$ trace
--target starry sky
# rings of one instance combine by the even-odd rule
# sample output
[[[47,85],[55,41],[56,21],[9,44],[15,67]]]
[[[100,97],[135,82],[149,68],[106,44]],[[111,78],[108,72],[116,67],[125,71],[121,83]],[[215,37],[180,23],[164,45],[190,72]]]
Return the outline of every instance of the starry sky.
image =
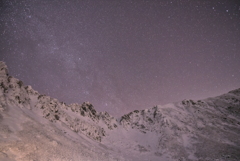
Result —
[[[0,60],[6,62],[11,75],[23,81],[25,85],[30,85],[42,94],[49,95],[69,104],[90,101],[98,111],[106,111],[115,116],[119,116],[136,109],[141,110],[157,105],[189,99],[201,99],[222,94],[229,91],[240,87],[240,2],[235,0],[116,0],[1,0],[0,4]]]

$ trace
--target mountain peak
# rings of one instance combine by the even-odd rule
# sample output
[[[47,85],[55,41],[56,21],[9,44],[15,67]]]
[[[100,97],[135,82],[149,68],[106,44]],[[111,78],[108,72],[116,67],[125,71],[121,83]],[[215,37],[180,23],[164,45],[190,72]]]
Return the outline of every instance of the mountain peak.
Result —
[[[7,65],[2,61],[0,61],[0,76],[8,76],[8,72]]]
[[[240,97],[240,88],[237,89],[229,91],[229,93],[236,94],[234,95],[239,95]]]
[[[11,158],[10,160],[39,160],[61,160],[66,157],[71,157],[65,160],[148,160],[156,161],[161,160],[171,161],[224,160],[235,161],[240,160],[240,142],[239,138],[240,130],[240,88],[229,92],[220,96],[208,98],[203,100],[185,100],[175,103],[171,103],[161,106],[155,106],[149,109],[141,110],[135,110],[123,116],[118,120],[106,112],[98,112],[90,102],[83,102],[83,104],[72,104],[68,105],[49,96],[43,95],[34,90],[31,86],[24,86],[22,81],[8,75],[7,65],[3,62],[0,62],[0,149],[4,149],[0,154],[0,160],[5,160],[5,158]],[[53,156],[51,149],[57,150]],[[61,151],[61,155],[59,159],[55,158],[59,156],[59,151]],[[37,154],[39,158],[33,158]],[[70,156],[75,153],[78,156]],[[19,137],[18,141],[13,139]],[[34,146],[32,149],[27,146]],[[87,159],[82,158],[87,155]]]

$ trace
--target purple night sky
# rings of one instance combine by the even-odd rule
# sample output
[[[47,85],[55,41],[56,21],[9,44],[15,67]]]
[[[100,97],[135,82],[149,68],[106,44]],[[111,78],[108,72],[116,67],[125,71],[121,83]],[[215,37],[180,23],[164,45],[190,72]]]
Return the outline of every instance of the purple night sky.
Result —
[[[98,111],[107,111],[115,116],[119,116],[132,110],[149,108],[155,105],[179,101],[185,99],[200,99],[218,95],[240,87],[240,0],[234,0],[125,0],[23,0],[1,0],[0,5],[0,60],[6,62],[11,75],[23,81],[25,85],[30,85],[42,94],[46,94],[67,103],[81,103],[85,101],[91,102]]]

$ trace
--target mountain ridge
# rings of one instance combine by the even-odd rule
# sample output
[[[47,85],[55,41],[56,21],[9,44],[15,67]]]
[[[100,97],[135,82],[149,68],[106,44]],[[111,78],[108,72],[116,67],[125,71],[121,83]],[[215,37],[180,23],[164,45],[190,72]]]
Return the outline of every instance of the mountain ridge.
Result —
[[[47,119],[52,122],[60,121],[64,123],[72,130],[76,132],[81,131],[90,138],[100,141],[105,132],[102,128],[93,126],[89,122],[93,122],[97,123],[101,121],[105,123],[104,126],[107,126],[108,129],[112,129],[118,126],[110,121],[114,121],[113,117],[106,112],[98,112],[94,109],[93,105],[88,102],[85,102],[81,105],[77,104],[73,104],[67,105],[66,104],[48,96],[40,94],[37,91],[33,90],[31,86],[24,86],[22,81],[19,80],[8,75],[7,68],[6,64],[0,63],[1,64],[0,68],[2,72],[3,78],[1,82],[1,86],[3,90],[7,94],[10,99],[10,102],[13,103],[21,108],[27,107],[28,109],[33,111],[39,114],[42,112],[43,117]],[[80,116],[88,118],[88,122],[84,122],[84,123],[78,120],[77,119],[73,120],[64,109],[67,110],[71,110],[70,113],[73,112]],[[89,128],[89,126],[93,128],[91,131],[96,131],[95,133],[91,133],[83,128],[87,123]],[[3,111],[7,105],[3,103],[2,107]]]
[[[240,159],[240,141],[239,137],[240,131],[240,88],[219,96],[196,101],[190,100],[184,100],[180,102],[155,106],[149,109],[141,110],[136,110],[124,115],[118,120],[106,112],[97,112],[91,103],[85,101],[82,105],[76,104],[72,104],[68,105],[48,96],[40,94],[29,86],[24,86],[23,82],[9,75],[7,67],[4,62],[0,62],[0,122],[3,130],[0,134],[4,138],[9,138],[13,137],[17,134],[19,138],[24,137],[18,133],[25,131],[23,125],[31,119],[43,126],[48,121],[51,127],[53,126],[54,131],[59,131],[56,135],[60,135],[71,138],[82,138],[81,142],[90,142],[86,149],[92,149],[88,146],[94,145],[100,152],[93,152],[88,159],[93,160],[100,156],[106,160],[135,160],[209,160],[236,160]],[[14,156],[3,138],[0,151],[5,159],[10,158],[17,160],[31,160],[32,151],[24,157],[15,151]],[[10,116],[14,114],[14,117],[18,115],[13,110],[22,112],[18,128],[8,122],[16,122],[15,118],[7,122]],[[48,146],[60,145],[64,143],[53,139],[53,143]],[[55,157],[51,160],[62,160]],[[34,160],[45,160],[40,158]],[[86,156],[80,155],[80,158]],[[21,156],[19,159],[15,156]],[[47,156],[52,157],[49,153]]]

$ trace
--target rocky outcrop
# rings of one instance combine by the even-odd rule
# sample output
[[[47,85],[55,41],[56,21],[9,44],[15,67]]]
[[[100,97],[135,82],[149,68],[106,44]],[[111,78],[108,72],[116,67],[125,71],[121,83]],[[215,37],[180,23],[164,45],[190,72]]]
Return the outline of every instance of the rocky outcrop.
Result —
[[[240,158],[240,155],[235,152],[239,150],[240,144],[238,139],[240,131],[240,90],[238,89],[229,92],[220,96],[203,100],[193,101],[195,100],[184,100],[181,102],[160,106],[156,106],[152,108],[139,111],[137,110],[123,116],[120,120],[121,125],[127,130],[132,129],[136,129],[143,133],[155,133],[158,137],[158,147],[159,151],[156,153],[162,154],[164,149],[174,152],[176,156],[186,157],[187,154],[194,153],[195,155],[190,160],[195,158],[195,159],[210,153],[216,158],[221,158],[223,157],[217,154],[222,150],[209,148],[213,146],[224,147],[232,145],[232,158]],[[207,151],[200,148],[202,146],[206,147]],[[196,146],[189,142],[197,142]]]
[[[102,112],[98,113],[94,108],[92,104],[88,102],[85,102],[81,105],[77,104],[73,104],[67,105],[66,104],[48,96],[40,94],[37,91],[33,90],[31,86],[24,86],[23,82],[13,77],[8,75],[7,67],[4,62],[0,62],[0,111],[3,111],[7,109],[7,104],[11,104],[19,107],[20,108],[26,108],[50,121],[54,123],[59,122],[66,125],[70,129],[75,132],[83,134],[90,138],[100,142],[106,134],[106,129],[112,130],[117,127],[117,122],[115,118],[111,116],[106,112]]]
[[[6,65],[0,61],[0,116],[12,106],[16,109],[20,109],[24,112],[34,114],[30,117],[37,116],[43,118],[48,121],[53,125],[63,127],[71,130],[80,136],[84,135],[93,140],[114,146],[121,149],[123,147],[134,148],[141,153],[151,153],[158,157],[166,155],[174,160],[227,160],[235,161],[240,159],[239,151],[240,149],[240,142],[239,138],[240,130],[240,88],[217,97],[200,100],[184,100],[180,102],[173,103],[162,106],[155,106],[149,109],[133,111],[123,116],[118,120],[106,112],[98,112],[91,103],[87,102],[80,104],[72,104],[68,105],[48,96],[40,94],[29,86],[25,86],[22,81],[8,75],[8,71]]]

